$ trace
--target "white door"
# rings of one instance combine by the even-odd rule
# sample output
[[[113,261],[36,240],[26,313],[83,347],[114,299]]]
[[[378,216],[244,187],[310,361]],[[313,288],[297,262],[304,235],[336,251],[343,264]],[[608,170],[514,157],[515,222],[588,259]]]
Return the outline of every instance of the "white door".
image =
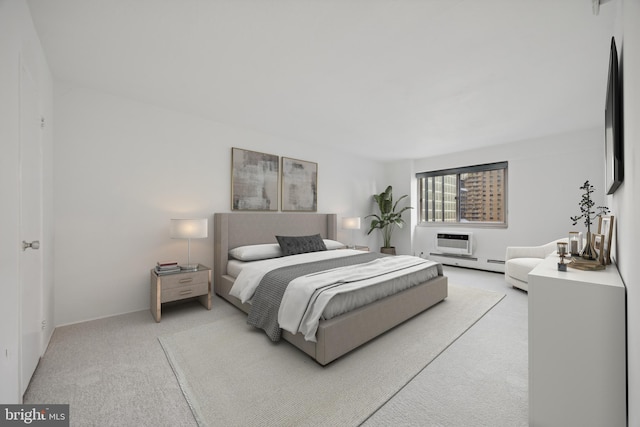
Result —
[[[20,71],[20,238],[32,246],[24,248],[22,242],[16,242],[20,253],[20,341],[20,393],[24,394],[40,358],[42,349],[42,325],[43,265],[41,252],[38,248],[42,234],[42,174],[41,119],[38,91],[35,83],[27,68],[22,64]]]

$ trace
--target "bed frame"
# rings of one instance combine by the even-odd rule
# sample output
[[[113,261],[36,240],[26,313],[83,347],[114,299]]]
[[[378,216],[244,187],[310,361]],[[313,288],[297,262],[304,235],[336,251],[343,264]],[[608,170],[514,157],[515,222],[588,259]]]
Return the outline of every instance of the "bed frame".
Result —
[[[447,279],[444,275],[438,277],[376,302],[328,320],[321,320],[316,335],[317,343],[306,341],[301,333],[293,334],[283,330],[283,338],[313,358],[321,365],[325,365],[352,350],[441,301],[447,297]],[[337,240],[337,214],[294,213],[215,213],[214,218],[214,292],[246,313],[250,306],[228,294],[235,280],[226,271],[229,250],[239,246],[268,243],[277,243],[274,235],[303,235],[320,234],[323,238]]]

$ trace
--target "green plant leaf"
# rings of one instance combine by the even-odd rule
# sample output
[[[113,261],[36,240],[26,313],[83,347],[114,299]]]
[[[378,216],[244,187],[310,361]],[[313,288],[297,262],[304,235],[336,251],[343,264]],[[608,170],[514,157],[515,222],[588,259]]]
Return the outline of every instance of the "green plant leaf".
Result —
[[[378,229],[381,231],[383,238],[383,244],[385,248],[391,246],[391,239],[395,225],[402,229],[405,222],[401,217],[402,213],[407,210],[413,208],[410,206],[403,207],[400,211],[396,212],[397,207],[399,202],[409,196],[403,194],[394,204],[393,197],[392,186],[388,186],[382,193],[372,195],[378,207],[380,214],[369,214],[365,218],[372,217],[369,230],[367,234],[370,234],[373,230]]]

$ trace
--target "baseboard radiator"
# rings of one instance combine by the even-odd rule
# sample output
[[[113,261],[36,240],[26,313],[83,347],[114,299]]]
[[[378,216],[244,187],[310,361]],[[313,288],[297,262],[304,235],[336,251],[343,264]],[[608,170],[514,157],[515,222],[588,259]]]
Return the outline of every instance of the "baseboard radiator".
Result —
[[[473,254],[473,232],[438,232],[436,235],[436,243],[435,247],[436,251],[443,255],[450,255],[467,257]]]
[[[462,255],[448,254],[438,253],[434,252],[430,252],[429,255],[432,256],[436,256],[445,258],[458,259],[459,259],[467,261],[478,261],[478,258],[471,256]]]

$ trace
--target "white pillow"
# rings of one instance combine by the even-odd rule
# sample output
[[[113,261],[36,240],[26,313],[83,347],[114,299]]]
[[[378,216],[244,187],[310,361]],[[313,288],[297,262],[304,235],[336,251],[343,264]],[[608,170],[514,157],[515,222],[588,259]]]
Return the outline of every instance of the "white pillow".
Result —
[[[346,247],[347,246],[342,243],[337,241],[327,239],[323,239],[323,243],[324,242],[327,249],[328,250],[341,249]]]
[[[282,255],[281,247],[277,244],[259,244],[257,245],[248,245],[235,248],[229,251],[229,256],[240,261],[253,261],[281,257]],[[323,241],[328,250],[342,249],[346,247],[343,243],[333,240],[327,239],[323,239]]]
[[[228,252],[231,257],[241,261],[251,261],[281,257],[282,253],[280,246],[277,244],[263,244],[243,246],[235,248]]]

